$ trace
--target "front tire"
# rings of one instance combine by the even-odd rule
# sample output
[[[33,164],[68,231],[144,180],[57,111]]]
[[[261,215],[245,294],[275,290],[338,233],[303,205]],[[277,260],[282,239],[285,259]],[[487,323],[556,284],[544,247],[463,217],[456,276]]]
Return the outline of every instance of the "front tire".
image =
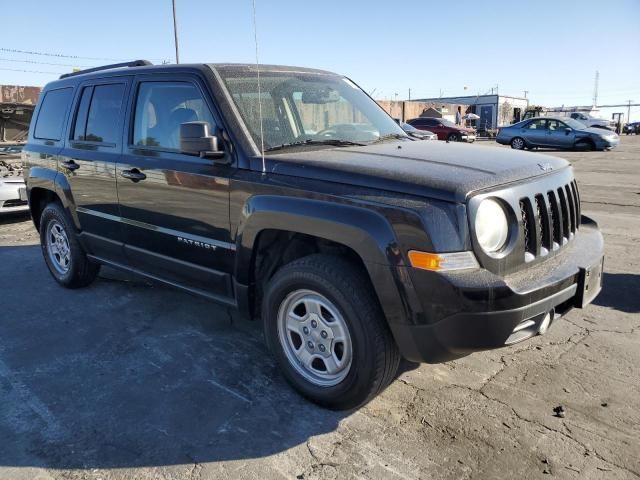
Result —
[[[520,137],[516,137],[514,138],[513,138],[510,144],[512,149],[521,150],[523,150],[526,146],[524,139]]]
[[[346,260],[331,255],[315,254],[295,261],[281,268],[267,284],[262,307],[266,341],[288,381],[297,391],[310,400],[324,407],[339,410],[355,408],[369,401],[391,382],[397,372],[400,356],[376,297],[365,274]]]
[[[84,287],[93,282],[99,272],[100,266],[90,261],[77,239],[75,229],[63,208],[57,203],[51,203],[45,207],[42,213],[40,223],[40,241],[44,259],[53,278],[61,285],[67,288],[77,288]]]
[[[450,142],[455,142],[459,141],[459,135],[455,133],[450,133],[448,136],[447,141]]]

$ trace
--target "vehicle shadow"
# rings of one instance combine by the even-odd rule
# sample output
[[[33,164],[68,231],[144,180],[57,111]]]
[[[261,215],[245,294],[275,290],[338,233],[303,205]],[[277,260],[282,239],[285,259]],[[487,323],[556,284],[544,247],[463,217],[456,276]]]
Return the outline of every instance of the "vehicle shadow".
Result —
[[[24,211],[22,212],[17,212],[5,213],[0,215],[0,228],[4,225],[11,225],[16,223],[20,223],[30,218],[30,211]]]
[[[232,325],[230,313],[208,301],[106,270],[92,286],[77,290],[62,289],[49,277],[38,246],[0,247],[0,266],[12,275],[0,275],[2,298],[0,339],[0,465],[70,469],[157,466],[256,458],[275,454],[306,442],[310,437],[333,431],[350,412],[334,412],[317,407],[302,398],[286,384],[262,341],[258,328]]]
[[[596,305],[607,307],[627,313],[640,313],[640,275],[636,274],[618,273],[605,273],[603,279],[603,288],[600,294],[592,301]]]

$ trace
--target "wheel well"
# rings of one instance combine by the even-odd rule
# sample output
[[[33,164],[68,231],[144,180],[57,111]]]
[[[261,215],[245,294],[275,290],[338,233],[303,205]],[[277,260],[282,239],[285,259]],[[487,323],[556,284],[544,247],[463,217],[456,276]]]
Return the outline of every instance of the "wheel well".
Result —
[[[60,199],[55,193],[50,190],[36,187],[31,189],[30,196],[30,208],[33,221],[37,230],[39,231],[40,221],[41,215],[44,209],[49,203],[58,202],[60,203]]]
[[[249,300],[249,307],[252,318],[259,317],[264,287],[270,278],[283,266],[303,257],[317,253],[323,253],[341,257],[347,260],[365,273],[366,278],[370,281],[366,268],[361,258],[354,250],[347,246],[327,239],[289,231],[268,229],[261,232],[255,242],[250,269]]]

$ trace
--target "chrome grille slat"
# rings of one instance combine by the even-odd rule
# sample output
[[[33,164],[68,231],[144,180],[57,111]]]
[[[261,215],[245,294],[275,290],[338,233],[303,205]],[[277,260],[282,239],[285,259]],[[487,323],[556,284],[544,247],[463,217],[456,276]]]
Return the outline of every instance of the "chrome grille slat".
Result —
[[[552,248],[549,223],[550,223],[547,205],[542,194],[535,195],[536,213],[536,217],[540,234],[541,254],[545,254]]]
[[[565,240],[570,238],[569,221],[569,214],[566,200],[563,188],[561,187],[557,189],[557,190],[560,207],[561,218],[562,228],[562,236]]]
[[[576,215],[575,206],[572,193],[568,184],[564,187],[567,201],[568,205],[570,221],[570,230],[573,235],[576,229]]]

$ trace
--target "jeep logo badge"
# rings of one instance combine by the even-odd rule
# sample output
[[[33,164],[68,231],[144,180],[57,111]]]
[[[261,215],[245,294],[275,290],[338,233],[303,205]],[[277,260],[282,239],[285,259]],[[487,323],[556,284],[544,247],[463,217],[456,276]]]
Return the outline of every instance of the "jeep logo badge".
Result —
[[[543,171],[549,171],[553,170],[553,167],[548,163],[537,163],[538,167]]]

